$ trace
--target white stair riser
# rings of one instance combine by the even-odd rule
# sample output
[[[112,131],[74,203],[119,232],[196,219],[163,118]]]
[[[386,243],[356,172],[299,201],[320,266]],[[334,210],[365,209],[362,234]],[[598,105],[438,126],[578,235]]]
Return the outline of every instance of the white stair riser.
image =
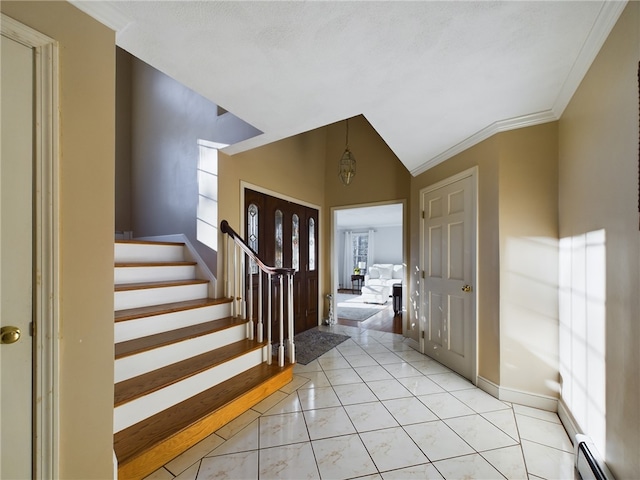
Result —
[[[262,349],[257,349],[216,367],[188,378],[118,407],[114,410],[114,434],[140,421],[164,410],[253,367],[259,365],[262,361]]]
[[[138,338],[181,328],[227,317],[231,315],[230,302],[221,304],[179,311],[119,322],[115,323],[115,343],[118,343]]]
[[[115,361],[114,379],[116,383],[129,379],[203,353],[243,340],[246,336],[246,327],[242,324],[216,332],[183,341],[119,359]]]
[[[184,280],[195,279],[196,269],[192,264],[188,266],[151,266],[129,267],[116,267],[114,279],[116,285],[161,281]]]
[[[137,262],[175,262],[184,260],[184,245],[147,244],[125,243],[115,243],[114,257],[116,263]]]
[[[175,286],[129,290],[115,292],[114,299],[114,308],[116,311],[134,308],[199,299],[207,298],[208,294],[208,284],[202,283],[200,284]]]

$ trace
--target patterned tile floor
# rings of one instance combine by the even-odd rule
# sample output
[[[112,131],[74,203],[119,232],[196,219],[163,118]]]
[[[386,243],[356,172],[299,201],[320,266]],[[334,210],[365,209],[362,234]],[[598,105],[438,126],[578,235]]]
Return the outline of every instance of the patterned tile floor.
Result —
[[[352,337],[308,365],[296,365],[292,382],[152,474],[147,479],[215,480],[288,479],[517,479],[575,479],[572,443],[555,413],[503,402],[487,394],[450,370],[407,346],[401,335],[334,325],[331,330]]]

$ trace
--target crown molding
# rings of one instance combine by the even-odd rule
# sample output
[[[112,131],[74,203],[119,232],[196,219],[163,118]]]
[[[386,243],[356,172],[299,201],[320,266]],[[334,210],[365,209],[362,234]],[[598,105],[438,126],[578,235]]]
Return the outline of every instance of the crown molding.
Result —
[[[128,25],[132,23],[131,19],[125,15],[110,2],[81,0],[69,0],[69,2],[77,8],[111,29],[118,33],[125,29]]]
[[[581,82],[615,25],[628,2],[627,0],[605,0],[602,5],[599,13],[580,51],[578,56],[567,77],[551,109],[543,112],[496,122],[492,124],[429,160],[411,171],[412,176],[416,176],[464,151],[497,133],[559,120]]]
[[[552,109],[558,118],[560,118],[593,62],[604,44],[627,4],[627,0],[618,1],[606,0],[603,3],[600,11],[589,34],[586,39],[574,64],[561,89]]]
[[[420,166],[410,172],[414,177],[472,147],[492,136],[498,133],[546,123],[559,120],[552,110],[545,111],[495,122],[429,160]]]

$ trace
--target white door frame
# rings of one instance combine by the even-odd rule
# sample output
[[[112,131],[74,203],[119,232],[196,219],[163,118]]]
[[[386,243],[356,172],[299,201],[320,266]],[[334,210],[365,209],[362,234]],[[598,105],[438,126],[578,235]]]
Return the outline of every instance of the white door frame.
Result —
[[[247,182],[243,180],[240,183],[240,224],[238,227],[238,233],[244,238],[246,238],[246,226],[247,220],[245,217],[246,208],[245,203],[245,190],[248,189],[286,201],[314,209],[318,211],[318,218],[316,228],[318,231],[318,247],[319,257],[321,254],[323,245],[322,224],[323,211],[321,206],[283,194],[279,192]],[[322,290],[322,285],[324,274],[324,268],[322,268],[322,262],[316,259],[318,271],[318,327],[322,324],[323,297]]]
[[[425,212],[424,198],[426,194],[471,176],[474,190],[472,197],[473,224],[472,257],[473,315],[472,350],[473,348],[472,359],[473,363],[472,370],[473,384],[477,383],[478,361],[478,310],[477,305],[479,288],[477,279],[478,243],[478,167],[475,166],[434,184],[428,186],[420,190],[420,207],[422,214],[420,224],[420,250],[419,255],[420,269],[423,274],[420,284],[420,298],[426,298],[427,292],[425,278],[426,267],[427,269],[425,254],[426,247],[424,211]],[[426,314],[422,310],[423,302],[418,305],[420,310],[419,319],[419,337],[420,351],[426,355],[425,346],[425,334]]]
[[[402,264],[405,266],[402,281],[402,298],[401,302],[402,308],[402,333],[405,337],[409,334],[406,320],[407,316],[407,312],[404,306],[408,297],[408,284],[409,270],[407,266],[408,251],[407,246],[407,227],[408,223],[407,214],[408,216],[407,201],[404,199],[392,200],[331,207],[330,244],[330,269],[331,273],[330,284],[330,293],[335,300],[339,287],[339,281],[338,274],[339,270],[337,245],[339,244],[339,232],[337,228],[337,219],[338,211],[379,206],[402,204]],[[333,314],[336,314],[337,304],[334,303],[334,307]]]
[[[59,291],[59,264],[58,171],[59,165],[58,138],[58,47],[56,41],[2,14],[0,23],[2,35],[33,49],[35,61],[34,130],[34,222],[35,268],[39,281],[34,283],[33,323],[35,332],[33,373],[34,385],[33,396],[40,400],[34,403],[34,440],[33,445],[34,467],[33,478],[59,478]]]

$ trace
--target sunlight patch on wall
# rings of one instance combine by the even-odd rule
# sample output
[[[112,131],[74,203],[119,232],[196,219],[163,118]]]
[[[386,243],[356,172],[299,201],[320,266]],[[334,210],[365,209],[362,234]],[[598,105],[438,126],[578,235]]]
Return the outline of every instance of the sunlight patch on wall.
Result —
[[[523,237],[507,237],[501,262],[504,266],[501,284],[501,322],[500,326],[501,344],[501,383],[511,388],[555,397],[559,391],[558,374],[558,239],[547,237]]]
[[[606,426],[605,354],[606,298],[606,236],[604,229],[560,239],[560,267],[559,274],[560,290],[559,305],[560,327],[560,356],[561,394],[564,401],[582,430],[591,437],[600,453],[605,452]]]
[[[199,155],[197,172],[198,190],[197,221],[197,240],[206,245],[210,248],[217,251],[218,245],[218,149],[226,147],[226,145],[207,141],[198,139]]]

